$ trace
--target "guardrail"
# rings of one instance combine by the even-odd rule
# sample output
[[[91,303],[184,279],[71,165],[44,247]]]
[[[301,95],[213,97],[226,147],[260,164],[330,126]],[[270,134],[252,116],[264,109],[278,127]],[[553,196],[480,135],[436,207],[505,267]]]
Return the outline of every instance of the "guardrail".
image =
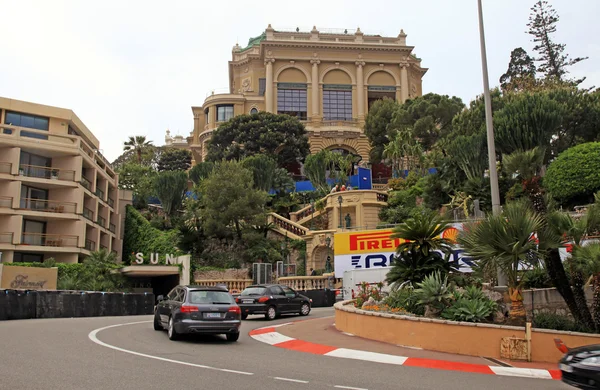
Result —
[[[88,208],[84,207],[83,212],[83,216],[88,219],[88,220],[93,221],[93,218],[94,212]]]
[[[75,175],[75,171],[49,167],[31,165],[21,164],[19,167],[19,175],[30,177],[68,181],[74,181]]]
[[[22,244],[27,245],[47,246],[58,247],[78,247],[78,237],[73,235],[44,234],[37,233],[23,232],[22,235]]]
[[[303,236],[308,233],[309,229],[301,225],[295,223],[275,213],[270,213],[269,216],[270,221],[278,227],[293,234],[297,236]]]
[[[13,199],[12,197],[0,196],[0,208],[12,208]]]
[[[20,208],[29,210],[38,211],[58,213],[76,213],[77,204],[73,202],[66,202],[47,200],[26,198],[22,198],[20,202]]]
[[[322,275],[320,276],[303,276],[285,277],[281,277],[277,279],[277,283],[287,286],[295,290],[300,290],[304,291],[309,290],[315,290],[329,288],[333,289],[335,286],[335,284],[341,281],[341,279],[337,279],[332,276],[326,275]]]
[[[91,251],[95,251],[96,245],[97,244],[93,241],[88,239],[86,239],[85,244],[85,249]]]
[[[83,187],[90,191],[91,191],[91,183],[87,178],[82,175],[80,183],[81,183]]]
[[[194,281],[196,285],[211,286],[224,286],[231,292],[241,292],[247,287],[253,284],[253,279],[220,279],[212,280],[200,279]]]

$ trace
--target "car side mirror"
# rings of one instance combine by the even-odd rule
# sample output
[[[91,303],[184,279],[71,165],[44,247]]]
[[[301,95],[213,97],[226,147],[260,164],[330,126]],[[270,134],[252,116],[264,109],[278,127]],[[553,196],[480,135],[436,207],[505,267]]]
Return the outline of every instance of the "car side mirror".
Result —
[[[157,298],[157,301],[160,302],[164,300],[164,296],[163,295],[159,295]]]

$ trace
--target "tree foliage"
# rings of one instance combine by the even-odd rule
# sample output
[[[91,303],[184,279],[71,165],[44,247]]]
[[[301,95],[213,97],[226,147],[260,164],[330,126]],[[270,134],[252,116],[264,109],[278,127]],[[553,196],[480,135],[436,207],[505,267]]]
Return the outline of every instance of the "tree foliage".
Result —
[[[188,187],[188,176],[186,172],[180,171],[165,171],[159,173],[156,179],[154,190],[161,203],[163,209],[167,216],[172,216],[181,206]]]
[[[253,180],[254,188],[262,191],[269,192],[273,187],[275,172],[277,168],[277,162],[273,159],[266,155],[259,155],[249,156],[242,160],[242,166],[243,166],[251,171],[253,175]]]
[[[369,154],[372,162],[377,163],[381,161],[383,157],[383,151],[384,147],[390,140],[388,130],[389,125],[397,108],[397,103],[393,100],[385,97],[384,99],[375,101],[370,108],[365,118],[365,134],[369,140],[371,147]]]
[[[586,200],[592,199],[593,194],[600,189],[600,142],[594,142],[577,145],[560,154],[557,159],[550,163],[544,178],[544,184],[554,197],[563,202],[571,200],[575,198]]]
[[[129,136],[128,142],[125,140],[123,150],[126,151],[131,151],[135,154],[138,165],[142,163],[143,155],[145,154],[153,148],[152,141],[147,140],[145,136]]]
[[[198,185],[200,182],[208,177],[214,169],[215,163],[209,161],[205,161],[196,164],[189,172],[189,176],[190,180],[192,180],[194,184]]]
[[[558,14],[546,0],[538,0],[531,9],[531,13],[529,19],[528,28],[528,33],[533,36],[533,41],[535,45],[533,49],[539,54],[536,59],[540,64],[537,69],[549,79],[563,80],[568,71],[568,67],[576,64],[588,58],[586,57],[569,58],[569,55],[564,53],[566,45],[557,43],[553,41],[551,35],[556,32],[559,19]],[[580,84],[585,79],[575,80],[575,84]]]
[[[154,184],[157,174],[155,170],[148,166],[138,164],[134,162],[130,162],[123,165],[117,172],[119,175],[119,188],[132,191],[136,207],[144,207],[149,197],[155,194],[154,190],[155,188]]]
[[[515,92],[524,90],[535,83],[536,69],[534,61],[523,48],[520,47],[515,49],[511,53],[511,58],[506,73],[501,76],[499,80],[503,91],[511,91]]]
[[[190,168],[192,156],[190,151],[185,149],[170,148],[166,148],[160,155],[157,168],[159,172],[166,171],[186,171]]]
[[[286,115],[279,115],[266,112],[262,112],[252,115],[239,115],[224,123],[215,130],[208,144],[208,154],[206,159],[210,161],[233,160],[241,160],[246,157],[258,154],[264,154],[276,160],[280,166],[287,163],[293,163],[299,160],[303,160],[309,152],[308,136],[304,125],[294,117]]]

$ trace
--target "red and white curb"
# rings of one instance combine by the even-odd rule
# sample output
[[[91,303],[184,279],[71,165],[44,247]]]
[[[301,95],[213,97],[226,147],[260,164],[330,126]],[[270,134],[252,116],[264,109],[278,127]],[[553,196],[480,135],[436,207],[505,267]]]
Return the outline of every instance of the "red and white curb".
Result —
[[[277,347],[296,351],[334,357],[405,366],[485,374],[520,377],[561,380],[560,370],[551,370],[496,366],[483,365],[410,357],[386,354],[322,345],[292,338],[277,332],[276,328],[291,324],[286,323],[257,329],[248,332],[250,336],[256,340]]]

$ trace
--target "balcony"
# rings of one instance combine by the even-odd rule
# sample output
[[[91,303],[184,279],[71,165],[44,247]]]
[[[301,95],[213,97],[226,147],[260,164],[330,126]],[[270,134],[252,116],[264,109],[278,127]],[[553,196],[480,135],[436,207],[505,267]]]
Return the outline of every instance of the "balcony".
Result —
[[[21,142],[21,141],[47,144],[48,148],[52,146],[52,144],[62,147],[76,147],[78,143],[78,137],[70,135],[51,133],[47,131],[2,124],[0,127],[0,137],[8,142],[12,141]]]
[[[108,247],[102,244],[100,244],[100,249],[102,249],[106,251],[108,251]]]
[[[78,237],[71,235],[45,234],[24,232],[23,231],[22,238],[22,244],[25,245],[48,246],[49,247],[77,247],[78,243]]]
[[[88,239],[86,239],[85,244],[85,249],[91,251],[95,251],[96,245],[97,244],[93,241]]]
[[[321,127],[360,127],[360,123],[359,121],[355,119],[349,120],[326,120],[324,119],[321,124]]]
[[[74,181],[75,175],[75,171],[39,166],[21,164],[19,167],[19,174],[24,176],[38,178],[59,180],[68,181]]]
[[[93,218],[94,212],[88,208],[84,207],[83,212],[83,216],[88,219],[88,220],[93,221]]]
[[[0,244],[12,244],[13,242],[13,233],[11,232],[3,232],[1,233],[0,234]]]
[[[115,224],[111,223],[109,226],[109,230],[113,233],[115,233],[116,229],[116,228]]]
[[[0,196],[0,208],[12,208],[12,203],[13,199],[12,197]]]
[[[96,223],[103,227],[106,227],[106,219],[102,217],[98,216]]]
[[[100,198],[100,199],[104,201],[105,197],[104,199],[105,193],[101,189],[97,188],[96,187],[95,195]]]
[[[91,183],[88,179],[83,176],[82,175],[81,182],[80,180],[81,185],[89,191],[91,192]]]
[[[12,163],[8,162],[0,162],[0,173],[9,174],[11,173],[12,169]]]
[[[46,212],[59,213],[76,213],[77,204],[73,202],[64,202],[38,199],[22,198],[20,202],[20,208],[29,210]]]
[[[114,200],[112,198],[108,197],[107,200],[107,202],[109,206],[114,208]]]

